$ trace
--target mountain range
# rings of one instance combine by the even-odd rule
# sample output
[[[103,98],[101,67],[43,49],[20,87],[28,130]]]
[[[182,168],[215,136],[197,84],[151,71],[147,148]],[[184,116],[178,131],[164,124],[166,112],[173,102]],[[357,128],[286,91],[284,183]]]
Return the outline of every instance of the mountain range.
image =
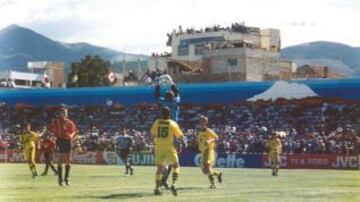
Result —
[[[354,77],[358,77],[360,74],[360,48],[338,43],[322,41],[307,43],[289,47],[282,49],[281,53],[281,57],[295,62],[299,66],[306,64],[316,64],[326,66],[346,76]]]
[[[67,67],[70,63],[78,61],[86,55],[98,55],[112,62],[124,60],[124,58],[128,61],[140,59],[146,61],[148,57],[144,55],[131,54],[118,51],[107,48],[96,46],[86,43],[66,43],[52,40],[29,29],[15,25],[12,25],[0,30],[0,70],[8,69],[22,71],[27,71],[27,61],[63,61]]]
[[[16,25],[12,25],[0,30],[0,71],[7,69],[21,71],[27,71],[27,61],[63,61],[67,67],[70,63],[78,61],[86,55],[99,55],[103,58],[112,62],[124,60],[124,58],[128,61],[140,59],[147,60],[148,56],[127,53],[86,43],[67,43],[56,41],[26,28]],[[281,58],[293,61],[299,66],[306,64],[316,64],[326,66],[346,76],[355,77],[360,76],[360,48],[338,43],[322,41],[307,43],[284,48],[281,52]]]

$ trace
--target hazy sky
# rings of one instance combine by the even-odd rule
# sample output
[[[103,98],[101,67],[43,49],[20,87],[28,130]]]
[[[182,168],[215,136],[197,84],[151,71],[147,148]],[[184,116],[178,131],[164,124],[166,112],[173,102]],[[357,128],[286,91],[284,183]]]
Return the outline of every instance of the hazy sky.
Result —
[[[192,27],[199,29],[211,25],[217,24],[227,26],[234,22],[240,22],[244,21],[246,25],[264,28],[280,28],[283,47],[318,40],[323,40],[343,43],[353,46],[360,46],[360,0],[0,0],[0,29],[12,24],[17,24],[34,30],[55,40],[69,42],[86,42],[119,50],[132,53],[143,53],[147,54],[171,50],[165,44],[167,39],[166,35],[181,24],[183,28]]]

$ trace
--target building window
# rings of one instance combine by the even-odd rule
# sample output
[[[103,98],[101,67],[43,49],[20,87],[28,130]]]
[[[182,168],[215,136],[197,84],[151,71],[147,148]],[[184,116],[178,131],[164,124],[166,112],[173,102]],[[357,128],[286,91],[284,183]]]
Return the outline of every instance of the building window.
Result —
[[[237,66],[238,62],[237,59],[228,59],[228,66]]]
[[[203,55],[204,51],[204,47],[206,47],[202,44],[196,44],[195,47],[195,55]]]
[[[189,54],[188,47],[189,46],[178,46],[178,56],[187,56]]]

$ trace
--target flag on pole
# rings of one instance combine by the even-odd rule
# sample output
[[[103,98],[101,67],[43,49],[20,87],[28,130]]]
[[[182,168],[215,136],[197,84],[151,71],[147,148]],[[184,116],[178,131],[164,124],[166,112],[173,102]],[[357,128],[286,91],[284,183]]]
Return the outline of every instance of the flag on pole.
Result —
[[[47,76],[46,72],[44,72],[43,79],[43,81],[42,81],[44,85],[46,88],[50,88],[51,87],[50,84],[48,74]]]
[[[72,81],[75,82],[79,81],[78,80],[78,75],[76,73],[73,77]]]
[[[116,78],[115,74],[113,72],[109,72],[108,77],[108,78],[110,82],[111,83],[115,82]]]

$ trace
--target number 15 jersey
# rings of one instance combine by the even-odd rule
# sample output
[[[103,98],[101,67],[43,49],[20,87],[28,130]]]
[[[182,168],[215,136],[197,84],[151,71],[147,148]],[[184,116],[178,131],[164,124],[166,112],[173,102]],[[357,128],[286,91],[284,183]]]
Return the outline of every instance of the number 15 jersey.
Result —
[[[162,149],[174,149],[175,151],[174,144],[174,138],[182,138],[183,134],[178,124],[174,121],[170,119],[157,119],[154,123],[151,128],[151,133],[154,139],[155,144],[155,148]]]

